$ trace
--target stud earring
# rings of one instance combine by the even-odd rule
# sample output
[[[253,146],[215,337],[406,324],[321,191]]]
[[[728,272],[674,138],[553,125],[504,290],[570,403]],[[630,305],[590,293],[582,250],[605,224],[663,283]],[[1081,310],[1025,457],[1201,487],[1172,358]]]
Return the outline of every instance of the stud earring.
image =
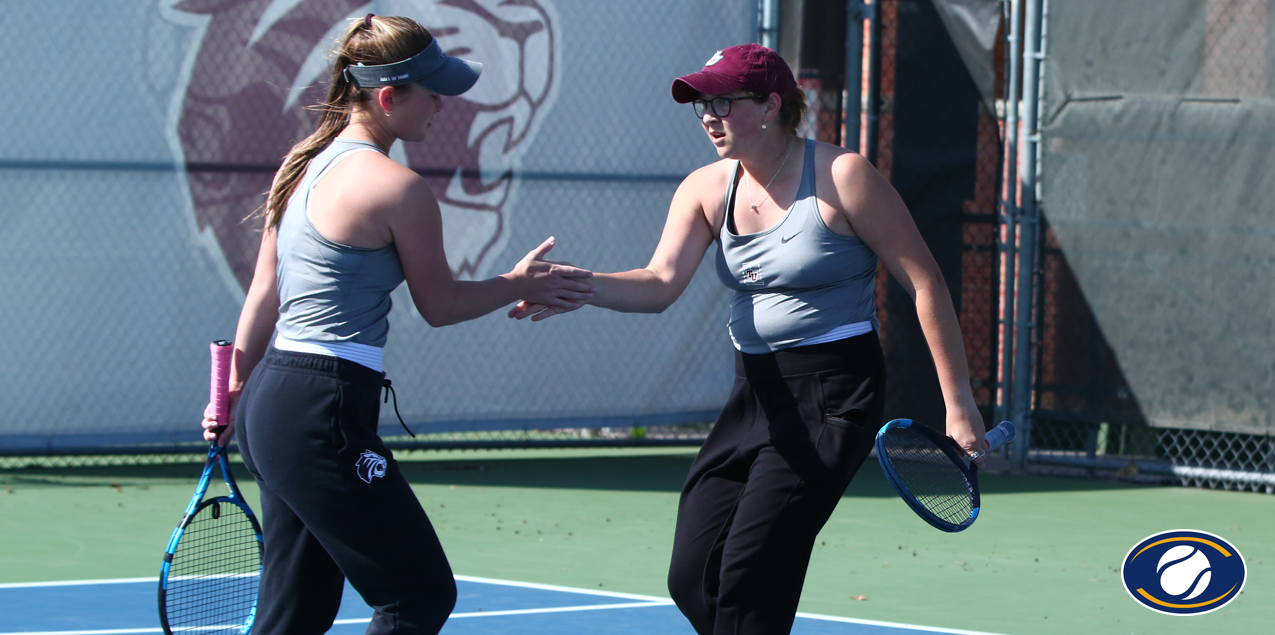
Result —
[[[761,126],[762,129],[767,129],[767,124],[765,123],[764,122]]]

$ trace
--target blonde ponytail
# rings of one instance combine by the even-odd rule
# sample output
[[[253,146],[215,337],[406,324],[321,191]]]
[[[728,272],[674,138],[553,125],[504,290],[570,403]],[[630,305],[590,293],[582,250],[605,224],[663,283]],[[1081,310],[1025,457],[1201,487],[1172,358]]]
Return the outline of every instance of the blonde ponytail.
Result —
[[[311,160],[332,142],[348,124],[357,105],[369,102],[373,89],[359,89],[347,80],[344,73],[346,66],[355,64],[376,65],[389,64],[410,58],[429,46],[434,39],[427,29],[407,17],[369,16],[352,20],[340,41],[332,70],[329,92],[324,102],[312,108],[321,114],[314,132],[291,148],[274,178],[266,202],[252,216],[265,219],[266,230],[277,229],[292,195],[305,174]]]

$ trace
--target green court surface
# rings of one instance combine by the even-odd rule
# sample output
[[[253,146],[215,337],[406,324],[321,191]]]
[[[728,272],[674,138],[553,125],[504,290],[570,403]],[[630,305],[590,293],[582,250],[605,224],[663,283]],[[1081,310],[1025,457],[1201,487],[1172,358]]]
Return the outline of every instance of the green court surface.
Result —
[[[1255,494],[984,472],[983,514],[969,531],[945,535],[916,518],[890,489],[875,462],[867,462],[818,540],[803,595],[802,612],[1005,634],[1178,634],[1271,632],[1275,614],[1275,497]],[[668,597],[665,584],[678,492],[692,456],[688,449],[659,450],[529,450],[414,453],[400,456],[404,470],[430,515],[457,574]],[[0,583],[157,576],[162,550],[197,481],[199,464],[0,471]],[[1173,617],[1149,611],[1133,601],[1121,585],[1119,567],[1128,550],[1147,535],[1184,527],[1218,534],[1242,551],[1249,573],[1243,594],[1224,608],[1198,617]],[[241,466],[238,474],[249,502],[256,504],[256,489]]]

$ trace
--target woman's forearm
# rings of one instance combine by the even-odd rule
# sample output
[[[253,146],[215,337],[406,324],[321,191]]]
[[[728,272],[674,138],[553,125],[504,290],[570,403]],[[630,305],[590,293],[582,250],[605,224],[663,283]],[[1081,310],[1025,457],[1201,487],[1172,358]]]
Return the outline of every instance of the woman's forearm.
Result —
[[[253,280],[248,290],[236,330],[229,386],[232,393],[238,393],[247,381],[252,371],[264,356],[279,317],[279,299],[277,281],[277,232],[269,228],[263,235],[254,272]]]
[[[279,315],[277,293],[270,293],[271,289],[250,289],[241,313],[235,337],[235,350],[229,383],[232,392],[239,392],[255,367],[263,357],[268,347]]]
[[[940,276],[936,285],[918,289],[914,297],[919,320],[933,358],[944,399],[946,414],[946,433],[968,452],[983,451],[987,448],[983,441],[985,426],[972,392],[966,355],[958,319],[949,293]]]
[[[677,288],[670,282],[662,279],[649,269],[635,269],[630,271],[601,274],[596,274],[592,280],[595,286],[594,296],[587,304],[620,312],[637,313],[661,313],[670,306],[680,295],[684,288]]]
[[[935,364],[942,392],[949,411],[973,400],[966,354],[958,319],[948,290],[941,281],[933,287],[916,289],[915,304],[920,324]]]
[[[438,307],[444,310],[433,316],[428,315],[424,316],[430,325],[436,327],[451,325],[481,317],[518,300],[517,285],[502,275],[485,280],[479,281],[455,281],[450,293],[451,301],[435,303]]]
[[[416,253],[421,257],[419,267],[405,266],[405,276],[415,304],[422,317],[432,326],[440,327],[478,318],[519,300],[572,310],[580,307],[593,293],[592,272],[567,264],[547,260],[543,258],[553,247],[556,241],[551,237],[520,260],[510,272],[482,281],[455,281],[440,252]],[[418,261],[410,250],[400,249],[400,257],[409,256],[409,263]]]

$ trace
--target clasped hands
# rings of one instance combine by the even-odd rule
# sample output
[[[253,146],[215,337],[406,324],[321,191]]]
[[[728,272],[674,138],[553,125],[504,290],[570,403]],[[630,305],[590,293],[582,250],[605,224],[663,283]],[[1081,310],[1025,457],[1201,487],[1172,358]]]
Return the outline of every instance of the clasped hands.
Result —
[[[539,321],[551,316],[576,310],[593,296],[594,286],[584,280],[593,276],[591,271],[573,266],[569,263],[546,260],[545,255],[555,246],[555,238],[551,236],[539,246],[527,254],[510,273],[522,281],[521,299],[508,313],[508,317],[521,320],[530,317],[534,321]]]

